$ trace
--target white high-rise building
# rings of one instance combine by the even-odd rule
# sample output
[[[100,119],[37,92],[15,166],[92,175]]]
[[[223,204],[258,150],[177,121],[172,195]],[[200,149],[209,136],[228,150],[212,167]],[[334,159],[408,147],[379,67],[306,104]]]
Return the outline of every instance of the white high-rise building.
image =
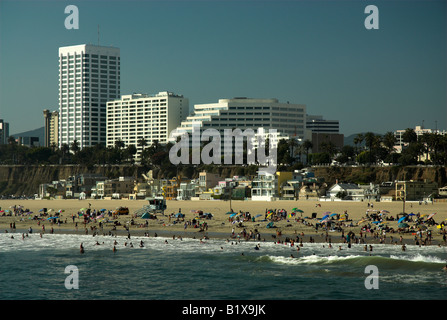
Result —
[[[120,96],[120,48],[84,44],[59,48],[59,147],[64,144],[70,145],[75,139],[78,143],[80,148],[101,144],[106,145],[106,102]]]
[[[113,147],[117,140],[124,142],[124,146],[133,145],[137,146],[137,153],[136,158],[138,159],[143,147],[139,145],[139,140],[144,139],[149,147],[155,140],[162,144],[167,144],[170,132],[175,129],[180,125],[181,121],[185,120],[189,112],[189,100],[182,95],[177,95],[170,92],[160,92],[154,95],[140,94],[122,95],[120,99],[111,100],[107,104],[107,147]]]

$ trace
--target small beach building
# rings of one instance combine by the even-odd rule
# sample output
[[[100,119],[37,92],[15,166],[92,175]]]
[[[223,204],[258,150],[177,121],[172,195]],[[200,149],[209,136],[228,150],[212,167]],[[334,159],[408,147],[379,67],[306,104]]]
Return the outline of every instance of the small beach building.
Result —
[[[357,184],[347,183],[337,183],[331,186],[327,192],[327,196],[332,200],[351,200],[360,201],[364,199],[364,189],[360,188]]]

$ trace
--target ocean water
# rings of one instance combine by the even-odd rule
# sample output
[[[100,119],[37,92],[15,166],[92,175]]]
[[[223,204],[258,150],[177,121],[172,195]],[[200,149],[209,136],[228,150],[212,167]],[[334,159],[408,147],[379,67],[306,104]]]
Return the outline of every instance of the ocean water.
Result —
[[[441,269],[446,265],[447,247],[421,247],[408,245],[406,252],[396,245],[373,245],[373,251],[364,251],[364,245],[342,246],[342,250],[338,250],[338,243],[331,248],[326,244],[305,243],[298,253],[296,247],[272,242],[241,242],[221,240],[176,239],[159,237],[125,237],[48,234],[30,234],[22,239],[22,233],[2,233],[0,237],[0,300],[89,300],[93,299],[122,300],[276,300],[316,300],[320,299],[343,300],[374,300],[378,299],[419,300],[447,299],[447,272]],[[67,266],[75,266],[77,270],[77,289],[66,288],[66,278],[76,274],[65,272]],[[367,266],[374,266],[377,273],[371,274]],[[82,242],[85,250],[82,255],[79,249]],[[115,240],[117,251],[112,251]],[[140,241],[144,241],[144,247],[139,247]],[[369,289],[367,283],[375,285]],[[254,249],[259,243],[259,250]]]

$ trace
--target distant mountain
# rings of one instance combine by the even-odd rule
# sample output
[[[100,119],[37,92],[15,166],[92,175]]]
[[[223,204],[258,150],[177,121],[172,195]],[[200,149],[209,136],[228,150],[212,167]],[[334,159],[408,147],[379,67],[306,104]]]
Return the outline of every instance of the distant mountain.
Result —
[[[357,133],[355,134],[354,134],[347,136],[344,137],[344,145],[348,145],[355,146],[354,140],[358,133]],[[375,133],[373,134],[378,135],[382,136],[382,134]],[[364,134],[363,135],[367,132],[364,132],[360,134]],[[364,142],[361,144],[364,145]]]
[[[38,137],[40,145],[43,146],[44,144],[44,127],[42,127],[37,129],[36,129],[20,133],[12,134],[11,136],[15,137],[13,138],[22,137]]]

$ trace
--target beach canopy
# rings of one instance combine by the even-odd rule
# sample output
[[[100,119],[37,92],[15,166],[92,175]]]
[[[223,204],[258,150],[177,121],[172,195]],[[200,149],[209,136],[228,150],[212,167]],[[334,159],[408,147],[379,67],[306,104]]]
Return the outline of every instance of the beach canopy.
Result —
[[[141,218],[144,219],[150,219],[151,217],[151,215],[147,212],[146,212],[142,214]]]

